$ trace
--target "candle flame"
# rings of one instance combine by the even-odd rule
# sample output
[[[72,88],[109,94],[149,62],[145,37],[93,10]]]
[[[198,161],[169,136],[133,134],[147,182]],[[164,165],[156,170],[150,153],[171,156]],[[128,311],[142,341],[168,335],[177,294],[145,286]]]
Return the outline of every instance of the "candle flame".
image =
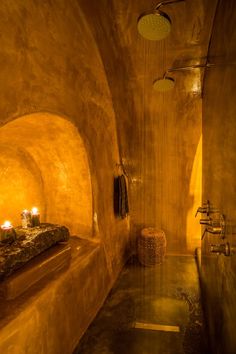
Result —
[[[32,209],[32,213],[33,215],[37,215],[38,213],[38,208],[34,207]]]
[[[6,228],[11,228],[12,226],[10,221],[5,221],[3,225],[1,225],[1,227]]]

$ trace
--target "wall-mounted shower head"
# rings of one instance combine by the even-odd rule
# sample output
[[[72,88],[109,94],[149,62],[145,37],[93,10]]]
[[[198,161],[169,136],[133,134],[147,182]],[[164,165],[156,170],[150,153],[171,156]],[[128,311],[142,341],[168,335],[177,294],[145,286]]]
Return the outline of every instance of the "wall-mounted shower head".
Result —
[[[137,25],[138,31],[143,38],[150,40],[159,40],[163,39],[168,36],[171,30],[171,21],[168,15],[165,13],[159,10],[161,6],[162,6],[183,1],[186,1],[184,0],[168,0],[166,1],[160,2],[155,8],[154,10],[145,13],[141,15],[138,19],[138,23]]]
[[[175,82],[173,78],[169,77],[163,77],[163,78],[155,80],[153,83],[153,86],[154,90],[161,92],[165,92],[170,90],[174,88]]]
[[[182,67],[177,67],[168,69],[164,74],[162,78],[157,79],[153,82],[153,86],[154,90],[161,92],[165,92],[170,90],[174,88],[175,82],[173,78],[168,76],[167,75],[171,72],[179,71],[192,70],[198,68],[207,68],[217,65],[215,64],[205,63],[207,64],[200,64]]]

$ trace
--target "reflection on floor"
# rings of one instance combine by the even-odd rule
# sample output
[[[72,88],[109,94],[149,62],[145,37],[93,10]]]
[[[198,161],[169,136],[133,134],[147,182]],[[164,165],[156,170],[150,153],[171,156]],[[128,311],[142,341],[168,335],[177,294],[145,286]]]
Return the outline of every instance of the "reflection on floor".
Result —
[[[150,268],[142,267],[135,258],[131,259],[124,269],[101,310],[81,340],[74,354],[201,354],[209,354],[203,323],[201,308],[199,300],[199,287],[197,270],[194,257],[189,256],[167,256],[163,264]]]

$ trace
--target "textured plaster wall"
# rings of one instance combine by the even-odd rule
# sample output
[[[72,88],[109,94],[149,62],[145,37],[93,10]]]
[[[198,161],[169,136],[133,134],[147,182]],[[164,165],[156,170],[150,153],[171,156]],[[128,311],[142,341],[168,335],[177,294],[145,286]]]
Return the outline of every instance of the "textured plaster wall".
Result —
[[[236,352],[236,340],[235,336],[236,318],[236,254],[229,256],[210,254],[210,244],[229,242],[231,247],[236,247],[236,211],[235,207],[236,201],[236,87],[235,79],[236,75],[236,66],[229,63],[236,63],[236,32],[235,28],[236,16],[236,4],[234,0],[226,1],[220,0],[217,9],[213,30],[209,56],[209,61],[220,65],[207,71],[205,82],[203,105],[203,200],[209,199],[226,217],[226,239],[222,241],[218,235],[207,235],[203,241],[202,274],[207,314],[211,338],[212,352],[218,354],[231,354]]]
[[[0,24],[1,37],[0,42],[0,56],[1,60],[0,79],[1,86],[0,117],[2,126],[7,123],[19,117],[36,112],[50,112],[60,117],[64,117],[72,122],[78,130],[85,146],[90,170],[93,198],[93,212],[97,212],[99,235],[104,243],[110,270],[116,272],[116,264],[122,263],[120,257],[127,244],[128,236],[128,221],[116,220],[113,214],[113,179],[116,163],[119,162],[115,118],[112,101],[103,65],[95,41],[78,2],[74,1],[19,1],[5,1],[0,4],[0,16],[2,20]],[[20,130],[17,134],[20,141]],[[55,129],[52,135],[57,134]]]
[[[58,288],[48,283],[43,296],[36,292],[33,298],[23,298],[20,306],[15,303],[5,306],[6,311],[1,312],[2,347],[1,351],[5,353],[20,353],[19,348],[25,353],[44,353],[61,353],[61,348],[67,348],[62,351],[69,354],[100,306],[121,268],[126,257],[126,251],[129,245],[129,219],[116,219],[113,212],[113,178],[119,158],[113,103],[102,61],[95,41],[78,1],[66,0],[45,1],[41,0],[10,0],[0,2],[0,135],[2,147],[0,153],[1,173],[5,173],[7,164],[10,174],[9,183],[13,189],[10,195],[12,201],[7,200],[7,177],[0,175],[0,185],[3,189],[2,196],[5,202],[0,205],[3,215],[6,202],[9,214],[13,214],[24,205],[29,208],[34,202],[42,209],[42,216],[50,222],[65,222],[75,232],[83,231],[88,235],[92,228],[93,243],[99,243],[97,261],[90,257],[81,262],[75,260],[65,275],[66,281],[57,280]],[[85,230],[82,230],[78,208],[82,202],[78,189],[83,178],[87,178],[90,173],[91,183],[87,181],[87,188],[91,187],[88,197],[90,208],[86,217],[95,220],[85,223]],[[80,161],[87,161],[89,168],[84,174],[76,179],[76,175],[84,172]],[[80,155],[84,153],[81,143],[82,141],[87,154],[82,160]],[[68,209],[75,221],[73,224],[68,218]],[[47,297],[53,295],[49,311]],[[53,338],[48,335],[48,326],[53,330]],[[62,301],[57,301],[62,291],[65,296]],[[26,185],[33,190],[31,194],[25,191]],[[22,318],[25,326],[20,325]],[[56,326],[59,321],[63,326]],[[35,315],[31,316],[33,310]]]
[[[92,236],[92,198],[91,181],[86,151],[78,131],[74,125],[67,120],[48,113],[37,113],[18,118],[2,127],[0,131],[0,141],[6,147],[13,148],[20,153],[11,158],[1,149],[2,167],[2,177],[0,177],[2,199],[1,202],[0,215],[11,221],[15,226],[21,224],[20,211],[26,208],[30,210],[33,206],[38,206],[42,222],[58,223],[67,226],[72,234]]]

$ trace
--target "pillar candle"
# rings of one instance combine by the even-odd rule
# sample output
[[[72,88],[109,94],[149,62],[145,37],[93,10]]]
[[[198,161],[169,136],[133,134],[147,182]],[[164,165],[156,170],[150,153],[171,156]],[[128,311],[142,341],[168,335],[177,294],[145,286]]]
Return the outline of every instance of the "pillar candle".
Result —
[[[22,228],[27,228],[31,227],[32,224],[31,219],[31,215],[30,211],[29,211],[25,209],[25,210],[22,211],[21,216]]]
[[[15,231],[13,227],[9,221],[5,221],[3,225],[1,225],[1,227],[0,238],[1,242],[11,242],[15,240],[16,239],[16,235]]]
[[[32,227],[40,226],[40,215],[37,208],[35,206],[33,209],[32,207],[31,214],[31,219]]]

